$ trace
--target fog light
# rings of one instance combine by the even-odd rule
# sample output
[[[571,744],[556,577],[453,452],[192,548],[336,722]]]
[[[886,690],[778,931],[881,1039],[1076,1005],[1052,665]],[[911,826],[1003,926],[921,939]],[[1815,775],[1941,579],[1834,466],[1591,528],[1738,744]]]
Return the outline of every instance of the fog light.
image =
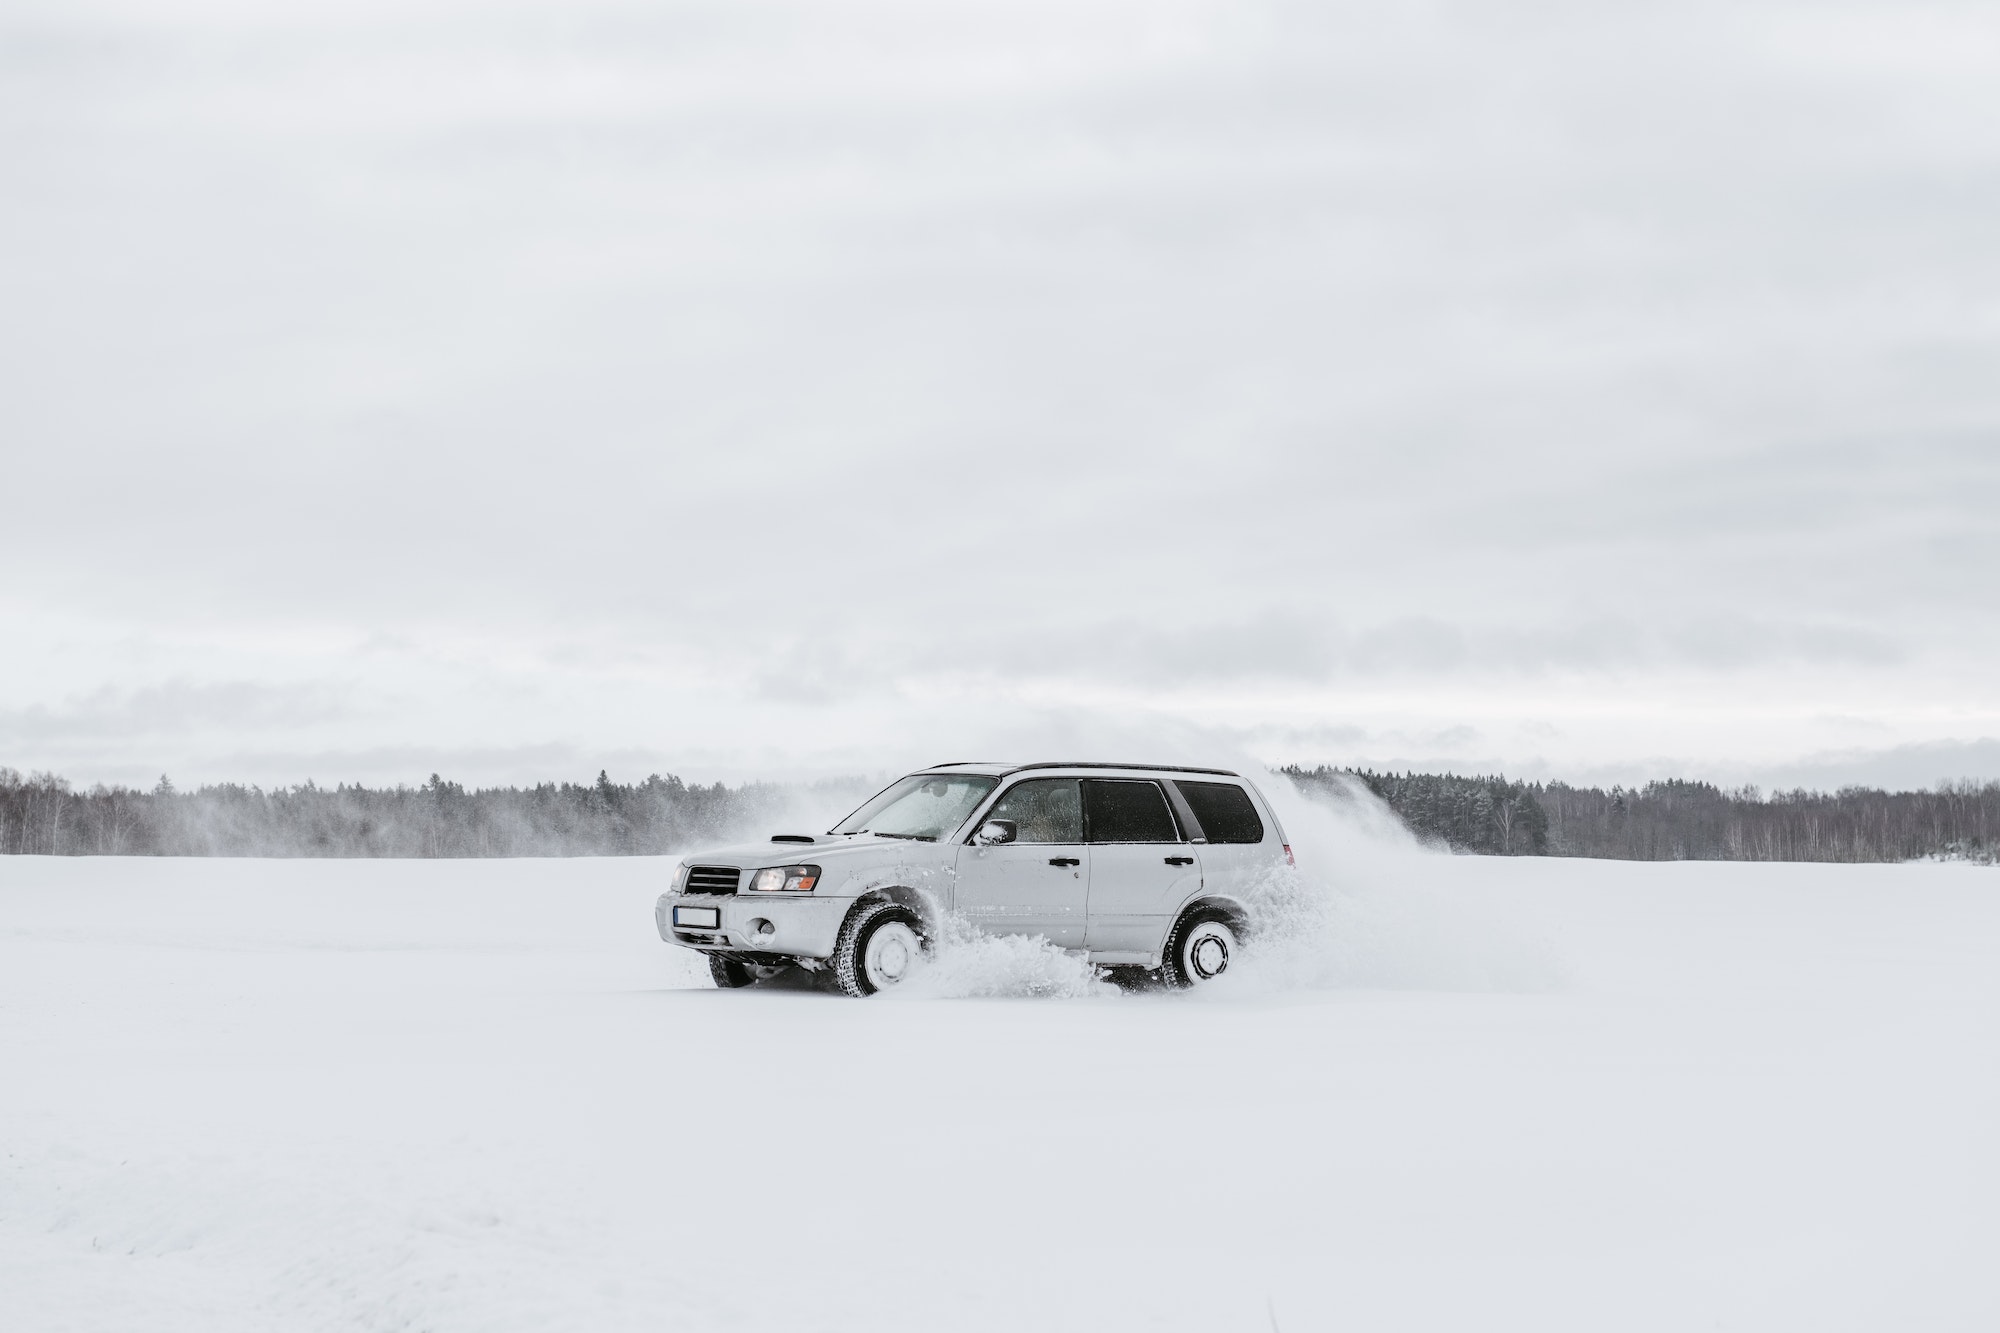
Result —
[[[766,919],[756,918],[749,922],[749,929],[755,942],[767,941],[776,935],[776,929],[775,924]]]

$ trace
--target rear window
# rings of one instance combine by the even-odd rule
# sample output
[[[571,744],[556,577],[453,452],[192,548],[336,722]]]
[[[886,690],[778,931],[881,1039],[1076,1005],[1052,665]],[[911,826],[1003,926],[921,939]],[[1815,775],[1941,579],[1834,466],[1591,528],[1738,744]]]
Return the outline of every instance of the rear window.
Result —
[[[1174,843],[1181,839],[1164,794],[1157,783],[1140,780],[1090,779],[1083,782],[1085,822],[1088,841],[1092,843]]]
[[[1195,816],[1207,841],[1212,844],[1255,844],[1264,841],[1264,826],[1247,792],[1235,784],[1185,781],[1176,780],[1175,784]]]

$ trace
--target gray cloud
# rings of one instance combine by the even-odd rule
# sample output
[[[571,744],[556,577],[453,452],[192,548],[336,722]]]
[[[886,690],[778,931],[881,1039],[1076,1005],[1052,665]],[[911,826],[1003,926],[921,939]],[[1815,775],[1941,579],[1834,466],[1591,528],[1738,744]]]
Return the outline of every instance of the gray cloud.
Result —
[[[284,729],[343,722],[355,713],[342,690],[324,685],[285,687],[246,681],[207,683],[172,681],[162,685],[121,692],[104,687],[53,708],[37,705],[0,711],[0,744],[29,747],[44,744],[146,743],[215,730],[242,732],[271,728]]]
[[[0,542],[11,651],[0,664],[0,728],[21,754],[108,764],[122,734],[184,756],[454,753],[511,773],[506,753],[638,751],[741,763],[881,763],[911,736],[983,735],[1013,710],[1062,707],[1251,736],[1430,735],[1474,727],[1496,761],[1585,764],[1669,752],[1702,715],[1709,759],[1751,743],[1772,760],[1846,745],[1823,715],[1867,715],[1895,741],[1936,743],[2000,729],[1998,565],[2000,282],[2000,25],[1978,5],[1484,5],[784,2],[239,7],[186,0],[169,6],[17,4],[0,21],[0,150],[12,205],[0,218],[0,447],[11,504]],[[335,692],[348,713],[64,700],[236,688]],[[1769,713],[1754,742],[1729,710]]]
[[[1928,789],[1942,782],[1973,780],[1991,781],[2000,771],[2000,739],[1985,737],[1977,740],[1906,745],[1877,750],[1852,750],[1812,754],[1790,764],[1772,767],[1762,778],[1773,789],[1834,789],[1848,785],[1872,786],[1892,790]]]

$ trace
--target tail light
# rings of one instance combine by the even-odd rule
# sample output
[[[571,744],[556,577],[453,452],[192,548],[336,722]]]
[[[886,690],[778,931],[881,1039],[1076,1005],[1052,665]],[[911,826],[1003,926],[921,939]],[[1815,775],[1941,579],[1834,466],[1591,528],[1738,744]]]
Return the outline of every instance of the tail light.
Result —
[[[1289,844],[1283,844],[1283,849],[1286,861],[1288,866],[1295,867],[1295,861],[1292,849]]]

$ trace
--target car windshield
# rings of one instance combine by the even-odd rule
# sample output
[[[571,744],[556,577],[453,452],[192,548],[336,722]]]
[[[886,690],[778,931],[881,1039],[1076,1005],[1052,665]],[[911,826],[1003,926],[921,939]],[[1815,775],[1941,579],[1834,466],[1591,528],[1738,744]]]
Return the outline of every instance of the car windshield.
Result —
[[[915,774],[904,778],[882,792],[831,831],[836,834],[872,833],[881,836],[933,841],[957,828],[998,781],[990,776],[950,774]]]

